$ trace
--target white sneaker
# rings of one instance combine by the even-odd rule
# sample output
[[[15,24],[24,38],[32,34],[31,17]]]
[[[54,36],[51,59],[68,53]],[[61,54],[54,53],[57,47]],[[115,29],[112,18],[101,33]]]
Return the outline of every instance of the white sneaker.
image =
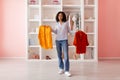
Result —
[[[58,73],[61,74],[65,73],[64,72],[63,68],[62,70],[61,68]]]
[[[69,72],[65,72],[65,74],[67,77],[71,77],[71,73]]]

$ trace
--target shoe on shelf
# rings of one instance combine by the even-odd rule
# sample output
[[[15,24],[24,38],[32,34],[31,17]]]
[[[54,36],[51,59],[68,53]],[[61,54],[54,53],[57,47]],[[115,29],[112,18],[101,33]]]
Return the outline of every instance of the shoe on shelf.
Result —
[[[61,68],[58,73],[61,74],[65,73],[64,72],[63,68],[62,70]]]
[[[46,56],[46,60],[52,59],[48,56]]]
[[[67,77],[71,77],[71,73],[67,71],[66,73],[65,71],[65,74]]]

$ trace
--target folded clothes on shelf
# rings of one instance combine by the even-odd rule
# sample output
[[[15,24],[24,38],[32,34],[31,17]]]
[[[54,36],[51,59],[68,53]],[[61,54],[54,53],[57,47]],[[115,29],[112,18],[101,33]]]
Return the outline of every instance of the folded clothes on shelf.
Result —
[[[38,54],[31,54],[30,57],[30,59],[40,59]]]

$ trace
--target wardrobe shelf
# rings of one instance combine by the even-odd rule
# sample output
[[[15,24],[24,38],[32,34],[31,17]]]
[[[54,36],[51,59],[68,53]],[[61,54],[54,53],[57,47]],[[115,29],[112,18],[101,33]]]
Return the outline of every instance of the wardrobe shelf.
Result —
[[[29,5],[30,8],[40,8],[40,5]]]
[[[95,20],[93,19],[85,19],[85,22],[95,22]]]
[[[95,8],[95,5],[85,5],[85,8]]]
[[[55,22],[55,19],[43,19],[43,22]]]
[[[95,33],[85,33],[88,35],[95,35]]]
[[[63,5],[63,7],[68,8],[81,8],[81,5]]]
[[[40,45],[31,45],[28,47],[40,47]]]
[[[41,20],[39,19],[29,19],[30,22],[39,22]]]
[[[38,35],[38,33],[36,32],[31,32],[27,33],[30,35],[33,34]]]
[[[61,8],[61,5],[42,5],[43,8]]]
[[[86,47],[86,53],[84,56],[78,55],[79,59],[75,60],[73,57],[73,55],[76,51],[76,47],[77,46],[73,45],[75,34],[76,33],[72,34],[74,35],[68,34],[68,43],[69,53],[72,53],[70,54],[69,55],[70,61],[90,62],[96,62],[98,59],[98,22],[98,0],[57,0],[60,2],[53,2],[53,0],[35,0],[36,2],[31,3],[30,0],[25,0],[26,6],[26,24],[27,28],[26,35],[27,40],[26,44],[27,48],[27,60],[34,61],[56,61],[58,60],[56,46],[56,40],[55,42],[56,36],[57,35],[52,32],[52,38],[53,48],[51,49],[45,49],[40,46],[38,38],[39,30],[40,25],[48,25],[52,27],[54,29],[56,26],[56,14],[60,11],[66,12],[65,13],[69,22],[70,17],[68,16],[71,16],[71,20],[73,20],[74,28],[72,29],[76,31],[78,29],[74,26],[77,25],[80,27],[79,29],[87,34],[87,37],[89,45],[87,46]],[[31,57],[34,57],[30,55],[37,55],[35,54],[39,55],[39,59],[35,59],[35,56],[32,60]],[[46,60],[46,56],[48,56],[52,59],[49,60]],[[79,18],[77,17],[78,20],[76,20],[76,15],[77,16],[79,16]],[[76,23],[78,24],[75,24],[75,20],[79,22]],[[69,24],[70,26],[70,21]]]

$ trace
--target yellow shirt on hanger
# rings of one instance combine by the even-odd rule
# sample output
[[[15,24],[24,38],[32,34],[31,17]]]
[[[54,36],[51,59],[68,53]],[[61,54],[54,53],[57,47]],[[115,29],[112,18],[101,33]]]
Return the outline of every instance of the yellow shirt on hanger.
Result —
[[[38,36],[39,42],[42,48],[47,49],[52,49],[53,48],[52,39],[52,31],[50,26],[48,25],[41,25],[39,28],[39,32]]]

